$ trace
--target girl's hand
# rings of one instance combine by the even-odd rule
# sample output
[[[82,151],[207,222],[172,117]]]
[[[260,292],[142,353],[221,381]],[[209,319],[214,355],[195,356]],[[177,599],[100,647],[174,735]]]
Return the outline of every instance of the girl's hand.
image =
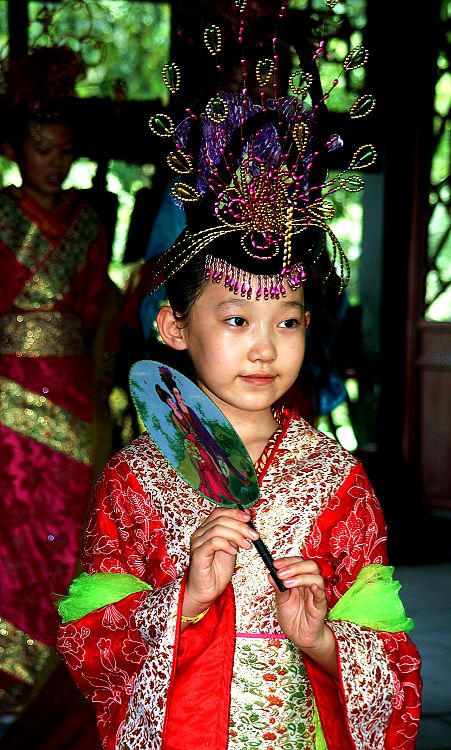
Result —
[[[192,535],[190,562],[183,606],[183,615],[192,616],[201,612],[211,605],[222,593],[231,579],[235,567],[237,554],[240,549],[248,549],[252,546],[250,540],[258,539],[258,533],[247,525],[246,521],[250,520],[250,513],[236,509],[216,508]]]
[[[278,621],[286,636],[300,649],[320,664],[327,671],[335,677],[338,673],[336,657],[336,648],[335,639],[331,631],[325,624],[325,619],[327,612],[327,602],[324,585],[324,580],[316,563],[299,557],[292,557],[275,560],[274,565],[287,590],[280,593],[270,576],[270,581],[275,591]]]

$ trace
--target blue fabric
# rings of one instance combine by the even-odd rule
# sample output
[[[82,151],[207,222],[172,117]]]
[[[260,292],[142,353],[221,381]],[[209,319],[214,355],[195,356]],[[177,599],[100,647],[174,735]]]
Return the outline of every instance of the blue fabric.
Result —
[[[171,184],[166,187],[158,213],[152,228],[146,253],[145,260],[158,256],[172,245],[186,226],[186,218],[183,206],[176,204],[170,192]],[[154,294],[145,296],[140,307],[140,315],[141,323],[146,339],[150,336],[155,319],[165,294],[164,289],[160,288]]]

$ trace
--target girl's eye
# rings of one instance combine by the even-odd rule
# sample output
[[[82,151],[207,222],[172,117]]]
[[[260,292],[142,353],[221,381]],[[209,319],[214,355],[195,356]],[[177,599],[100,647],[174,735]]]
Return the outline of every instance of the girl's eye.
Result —
[[[245,319],[241,317],[237,316],[234,316],[227,319],[226,318],[226,323],[234,327],[241,327],[245,325]]]
[[[293,328],[299,326],[299,322],[297,319],[291,318],[293,319],[288,319],[281,322],[280,325],[283,328]]]

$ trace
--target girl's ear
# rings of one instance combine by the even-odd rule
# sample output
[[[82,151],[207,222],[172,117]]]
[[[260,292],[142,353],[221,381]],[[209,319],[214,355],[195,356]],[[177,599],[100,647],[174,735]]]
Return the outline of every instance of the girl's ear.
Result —
[[[305,320],[305,324],[306,330],[310,324],[311,319],[311,315],[310,311],[306,310],[304,314]]]
[[[174,349],[179,350],[185,350],[187,347],[179,324],[174,315],[173,309],[169,306],[163,306],[158,312],[156,320],[160,334],[165,343]]]

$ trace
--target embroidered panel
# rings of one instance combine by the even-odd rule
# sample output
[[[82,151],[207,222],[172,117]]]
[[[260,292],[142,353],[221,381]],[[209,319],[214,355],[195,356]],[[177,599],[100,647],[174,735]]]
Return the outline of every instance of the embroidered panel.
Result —
[[[37,675],[42,669],[51,651],[50,647],[34,639],[29,635],[0,617],[0,667],[2,671],[29,685],[33,684]]]
[[[0,376],[0,391],[2,395],[2,408],[0,414],[0,420],[5,426],[80,462],[90,464],[90,443],[91,425],[76,418],[44,396],[24,389],[18,383]]]
[[[180,594],[181,578],[173,583],[150,593],[143,608],[136,614],[136,621],[144,641],[150,645],[151,656],[145,661],[135,682],[128,709],[117,746],[118,750],[160,750],[165,713],[162,709],[168,692],[174,654],[174,648],[177,620],[178,603]]]
[[[392,711],[396,693],[393,675],[390,669],[383,643],[376,632],[366,629],[348,621],[331,621],[329,624],[337,638],[343,687],[346,698],[346,706],[349,728],[357,750],[385,750],[385,734]]]
[[[76,316],[53,311],[22,314],[11,314],[0,317],[0,352],[6,354],[30,357],[65,356],[77,356],[85,353],[85,344],[81,320]]]
[[[354,459],[334,442],[305,423],[291,423],[271,461],[262,482],[259,501],[251,510],[253,522],[273,557],[300,555],[317,517],[332,495],[336,492],[355,463]],[[237,632],[282,633],[277,621],[272,589],[268,581],[266,568],[253,547],[239,552],[233,581],[237,602]]]
[[[43,262],[35,271],[33,277],[27,280],[22,291],[14,301],[15,306],[22,309],[49,309],[57,302],[63,299],[69,290],[71,282],[77,270],[83,265],[89,249],[99,230],[99,221],[97,215],[87,206],[82,208],[81,212],[59,245]]]
[[[315,750],[314,707],[313,693],[297,648],[287,639],[262,639],[237,637],[233,673],[228,749],[236,750]]]
[[[162,520],[165,530],[166,547],[172,563],[172,578],[183,572],[189,562],[190,540],[192,534],[203,520],[210,514],[215,506],[212,502],[199,495],[178,476],[147,435],[144,435],[123,450],[123,457],[129,464],[131,470],[148,496],[152,506]]]
[[[3,191],[0,203],[0,239],[7,246],[17,259],[18,263],[31,270],[40,263],[51,250],[51,245],[43,236],[38,228],[18,207]]]

